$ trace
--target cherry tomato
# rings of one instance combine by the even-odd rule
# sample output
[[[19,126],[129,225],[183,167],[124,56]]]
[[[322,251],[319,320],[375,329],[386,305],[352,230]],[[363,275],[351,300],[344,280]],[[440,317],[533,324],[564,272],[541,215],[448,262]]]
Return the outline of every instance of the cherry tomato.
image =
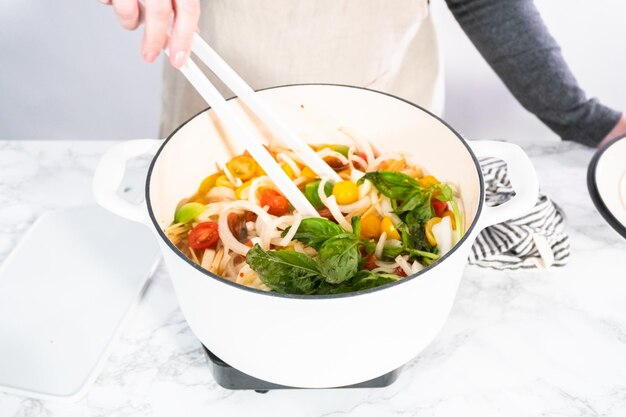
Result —
[[[229,229],[233,235],[236,239],[241,240],[246,235],[243,222],[241,217],[237,213],[232,212],[227,215],[227,222]]]
[[[200,223],[192,229],[188,236],[188,244],[191,249],[207,249],[215,246],[219,240],[218,225],[216,222],[209,221],[207,222]]]
[[[445,212],[448,208],[448,207],[447,203],[439,200],[435,198],[433,198],[431,203],[432,203],[433,208],[437,217],[442,217]]]
[[[363,265],[365,269],[370,270],[372,270],[376,268],[377,267],[376,262],[376,256],[373,254],[372,254],[365,259],[364,265]]]
[[[394,273],[399,276],[402,277],[406,277],[407,275],[404,271],[399,265],[395,270]]]
[[[234,177],[239,178],[243,181],[247,181],[254,177],[257,171],[258,166],[255,160],[250,156],[244,155],[240,155],[235,157],[229,161],[226,165],[228,169]]]
[[[262,191],[260,202],[261,207],[269,206],[268,213],[277,216],[281,216],[287,214],[289,211],[289,203],[287,199],[281,194],[277,191],[271,188],[267,188]]]
[[[369,214],[362,217],[361,222],[361,237],[365,239],[378,239],[381,233],[381,219],[375,214]]]

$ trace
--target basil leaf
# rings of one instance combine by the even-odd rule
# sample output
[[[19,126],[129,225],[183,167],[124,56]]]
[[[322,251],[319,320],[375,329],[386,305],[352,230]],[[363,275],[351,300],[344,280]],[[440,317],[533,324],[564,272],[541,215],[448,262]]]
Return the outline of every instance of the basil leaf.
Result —
[[[364,290],[397,281],[402,278],[394,274],[377,273],[369,271],[359,271],[356,275],[349,280],[339,284],[322,283],[318,291],[319,294],[340,294],[344,293]]]
[[[351,224],[353,229],[353,233],[357,238],[360,237],[361,223],[361,216],[354,216],[352,219]]]
[[[414,210],[418,208],[423,209],[426,205],[430,205],[430,194],[417,190],[411,194],[404,200],[402,204],[395,209],[395,212],[400,215],[405,212]]]
[[[319,270],[325,281],[332,284],[337,284],[347,280],[355,275],[358,269],[360,259],[360,255],[358,247],[359,240],[352,234],[346,233],[333,237],[326,241],[321,245],[316,258],[316,262]]]
[[[379,192],[392,199],[399,199],[403,200],[416,191],[421,190],[421,186],[415,179],[408,175],[403,173],[390,171],[374,171],[366,174],[359,180],[358,184],[361,184],[365,180],[370,180]]]
[[[443,202],[453,201],[453,192],[450,186],[442,184],[438,184],[437,189],[441,191],[434,197],[437,199]]]
[[[429,203],[428,210],[422,207],[408,213],[405,218],[405,222],[408,233],[408,243],[410,248],[426,251],[430,251],[432,248],[426,237],[425,230],[425,225],[428,219],[432,218],[432,208]]]
[[[323,243],[329,239],[338,235],[346,233],[346,231],[340,226],[324,218],[307,218],[302,220],[294,237],[297,240],[318,250]],[[281,235],[283,237],[289,232],[290,227],[285,229]]]
[[[251,268],[258,274],[261,281],[272,290],[276,292],[288,294],[314,294],[320,283],[319,272],[315,261],[307,255],[298,252],[285,250],[273,251],[265,251],[258,245],[255,246],[249,250],[246,257],[246,261]]]

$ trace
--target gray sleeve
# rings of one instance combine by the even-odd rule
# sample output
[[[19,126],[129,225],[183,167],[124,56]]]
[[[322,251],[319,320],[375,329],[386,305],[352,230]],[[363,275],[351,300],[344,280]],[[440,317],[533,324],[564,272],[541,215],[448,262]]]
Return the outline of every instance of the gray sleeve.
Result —
[[[594,147],[618,123],[621,113],[602,105],[596,98],[588,99],[563,58],[558,44],[550,34],[532,0],[446,0],[449,8],[471,41],[519,102],[562,138]]]

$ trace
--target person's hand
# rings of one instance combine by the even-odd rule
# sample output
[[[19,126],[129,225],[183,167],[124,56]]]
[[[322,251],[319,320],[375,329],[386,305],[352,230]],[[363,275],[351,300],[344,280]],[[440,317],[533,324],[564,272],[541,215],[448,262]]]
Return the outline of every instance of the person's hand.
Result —
[[[612,140],[616,138],[621,136],[626,135],[626,113],[622,113],[621,117],[616,125],[605,137],[598,145],[598,147],[601,147]]]
[[[196,30],[200,14],[200,5],[199,0],[145,0],[142,5],[140,0],[99,0],[105,4],[112,5],[121,26],[128,30],[134,30],[144,21],[144,32],[141,52],[143,59],[147,62],[154,62],[164,47],[168,45],[171,65],[179,69],[186,61],[190,52],[193,35]],[[172,24],[171,39],[169,39],[168,30]]]

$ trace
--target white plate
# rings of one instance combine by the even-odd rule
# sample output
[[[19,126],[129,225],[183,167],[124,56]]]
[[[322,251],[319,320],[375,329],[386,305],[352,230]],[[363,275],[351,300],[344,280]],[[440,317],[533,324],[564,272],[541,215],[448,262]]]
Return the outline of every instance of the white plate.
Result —
[[[123,323],[137,300],[159,259],[158,246],[151,232],[145,226],[122,219],[97,206],[73,208],[45,214],[35,222],[0,268],[0,390],[38,398],[77,401],[85,394],[95,379],[122,327]]]
[[[611,226],[622,235],[626,238],[626,135],[611,142],[596,153],[590,164],[588,176],[588,185],[591,196],[598,210]]]

